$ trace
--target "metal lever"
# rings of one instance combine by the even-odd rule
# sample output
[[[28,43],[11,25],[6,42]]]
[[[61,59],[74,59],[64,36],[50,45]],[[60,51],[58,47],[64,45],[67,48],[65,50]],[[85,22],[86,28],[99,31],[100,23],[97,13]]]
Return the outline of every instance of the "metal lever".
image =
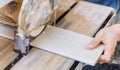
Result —
[[[23,32],[22,31],[23,38],[21,38],[21,36],[19,32],[17,31],[15,31],[14,36],[15,34],[14,39],[14,45],[13,50],[18,53],[22,55],[27,55],[29,51],[29,40],[30,40],[29,36],[28,36]]]

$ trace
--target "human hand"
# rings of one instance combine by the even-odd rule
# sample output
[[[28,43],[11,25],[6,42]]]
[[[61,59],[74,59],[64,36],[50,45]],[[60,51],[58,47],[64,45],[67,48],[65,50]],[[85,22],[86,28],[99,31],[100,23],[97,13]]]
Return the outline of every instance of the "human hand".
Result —
[[[101,55],[98,61],[98,63],[103,64],[101,63],[108,62],[110,61],[112,56],[114,53],[117,41],[119,41],[120,39],[120,24],[116,24],[114,25],[113,25],[109,27],[101,29],[96,35],[94,39],[87,47],[89,50],[90,48],[90,50],[95,48],[99,46],[98,45],[101,43],[104,43],[105,45],[105,47],[103,55]]]

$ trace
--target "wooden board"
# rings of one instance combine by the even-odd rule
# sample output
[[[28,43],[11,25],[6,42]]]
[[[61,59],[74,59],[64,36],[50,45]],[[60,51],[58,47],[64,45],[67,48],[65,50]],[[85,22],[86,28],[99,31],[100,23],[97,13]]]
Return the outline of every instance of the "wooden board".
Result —
[[[12,26],[16,26],[15,23],[12,18],[8,17],[8,16],[1,14],[0,15],[0,23]]]
[[[14,61],[15,57],[19,54],[14,53],[13,50],[13,42],[10,40],[0,37],[0,70],[4,70],[4,68],[6,68],[10,63]]]
[[[22,0],[15,0],[13,1],[13,0],[11,0],[12,2],[9,3],[9,4],[6,5],[7,5],[1,8],[0,8],[0,14],[4,15],[5,17],[7,17],[7,18],[0,17],[0,22],[4,24],[7,24],[12,26],[17,26],[17,22],[18,22],[18,14],[19,14],[19,10],[20,10],[21,4],[22,3]],[[1,1],[4,1],[4,0],[1,0]],[[7,1],[10,1],[10,0],[7,0]],[[7,21],[5,22],[5,21]],[[6,22],[8,22],[6,23]],[[6,1],[6,0],[5,1]],[[10,20],[9,19],[10,19]]]
[[[13,0],[0,0],[0,8],[1,8],[11,2]]]
[[[59,6],[57,10],[53,13],[50,19],[49,24],[53,24],[51,23],[55,22],[53,23],[57,22],[54,20],[56,20],[61,16],[67,11],[70,9],[71,9],[71,7],[77,2],[74,0],[59,0],[58,3],[59,5],[57,6]],[[34,37],[38,34],[35,35],[34,33],[40,33],[41,32],[41,28],[35,28],[37,29],[33,29],[35,30],[29,34],[33,37]]]
[[[35,70],[33,69],[38,70],[68,70],[71,66],[73,64],[70,64],[74,62],[73,61],[66,59],[68,58],[64,58],[61,56],[55,55],[51,53],[49,53],[39,49],[33,48],[26,57],[25,55],[24,58],[23,58],[16,64],[15,65],[11,70],[17,70],[15,69],[20,70]]]
[[[0,36],[13,40],[14,40],[14,32],[16,28],[14,27],[2,24],[0,24]]]
[[[53,22],[54,20],[57,19],[63,14],[70,9],[72,8],[69,8],[73,6],[71,5],[74,5],[76,2],[76,0],[60,0],[59,3],[59,7],[57,11],[56,10],[56,18],[55,17],[55,16],[53,16],[53,20],[52,18],[50,22]]]
[[[22,70],[33,70],[33,69],[36,69],[36,70],[69,70],[69,69],[74,62],[74,60],[71,59],[69,59],[62,56],[59,56],[52,53],[46,52],[42,50],[40,50],[36,48],[32,48],[32,50],[30,51],[30,53],[28,54],[29,55],[22,58],[16,65],[18,64],[18,65],[21,65],[17,67],[17,69],[20,69],[21,70],[22,69]],[[85,22],[86,20],[83,20],[82,17],[81,17],[81,19],[77,19],[75,18],[76,19],[76,22],[69,23],[65,21],[69,21],[70,22],[71,21],[71,17],[70,18],[67,18],[65,17],[65,18],[63,18],[63,20],[60,23],[59,22],[57,26],[65,29],[67,29],[75,32],[81,33],[81,30],[80,30],[81,28],[86,28],[88,31],[83,30],[83,32],[82,32],[83,34],[86,34],[88,35],[91,36],[92,34],[91,35],[92,31],[94,32],[96,30],[96,26],[99,28],[100,28],[100,24],[97,23],[101,22],[101,21],[99,21],[95,23],[87,22],[89,25],[84,25],[83,27],[80,25],[81,23],[78,23],[80,20],[84,21],[83,23],[84,24],[84,23],[87,23]],[[106,14],[109,15],[109,13],[103,12],[104,9],[102,9],[100,8],[100,9],[97,9],[97,10],[99,10],[99,12],[97,12],[98,14],[96,15],[96,17],[101,16],[101,17]],[[83,11],[88,12],[87,14],[93,13],[92,12],[94,12],[94,11],[89,11],[89,9],[91,6],[89,6],[89,4],[88,5],[86,4],[86,2],[81,2],[86,4],[85,7],[84,7],[84,5],[83,6],[84,8],[86,8],[86,10]],[[94,16],[94,14],[89,15],[89,17],[88,16],[83,16],[91,20],[91,18]],[[78,13],[78,16],[82,16],[79,13],[81,13],[81,14],[85,12],[77,12]],[[74,11],[73,12],[69,12],[68,15],[73,14],[74,15]],[[106,8],[105,10],[112,10],[108,8],[108,9],[105,7],[102,6],[102,8]],[[92,28],[93,28],[93,30],[91,30],[91,28],[90,25],[92,26],[92,25],[94,25]],[[105,14],[102,14],[102,16],[101,16],[101,14],[98,13],[101,12]],[[13,67],[12,69],[15,70],[16,68]],[[93,6],[96,6],[96,4],[94,4],[94,5],[92,4]],[[92,7],[93,8],[96,10],[96,8]],[[102,20],[102,22],[104,22],[104,20]],[[77,5],[78,6],[81,7],[81,6]],[[65,23],[62,25],[62,23]],[[101,26],[103,23],[101,23]],[[81,10],[80,8],[79,10]],[[94,19],[93,21],[95,21]],[[99,25],[99,27],[97,25]],[[97,5],[100,6],[100,5]],[[91,23],[91,24],[88,23]],[[77,22],[77,21],[79,21]],[[73,28],[75,28],[73,29]],[[64,2],[63,2],[64,3]],[[91,3],[90,3],[91,4]],[[86,5],[87,5],[87,6]],[[76,7],[76,6],[75,6]],[[88,9],[88,10],[87,9]],[[89,12],[88,11],[89,11]],[[107,16],[106,17],[107,17]],[[106,18],[105,18],[106,19]],[[85,32],[84,32],[85,31]],[[95,33],[94,33],[95,34]],[[15,66],[16,67],[16,66]]]
[[[55,53],[56,54],[58,54],[66,57],[71,58],[75,60],[77,60],[81,62],[83,62],[90,65],[94,65],[96,64],[99,57],[103,51],[103,47],[104,49],[103,45],[102,45],[97,48],[93,50],[90,50],[86,49],[86,46],[94,39],[91,37],[87,36],[73,32],[59,28],[51,26],[50,27],[46,29],[44,33],[39,36],[34,40],[30,43],[30,45],[44,50]]]
[[[68,15],[61,20],[60,24],[61,26],[69,29],[70,30],[71,30],[82,33],[84,34],[93,36],[95,32],[96,33],[100,27],[105,21],[107,18],[111,13],[113,9],[114,8],[110,8],[105,6],[98,5],[83,1],[80,1],[69,13]],[[73,26],[68,26],[71,25]],[[89,31],[88,29],[89,26]]]

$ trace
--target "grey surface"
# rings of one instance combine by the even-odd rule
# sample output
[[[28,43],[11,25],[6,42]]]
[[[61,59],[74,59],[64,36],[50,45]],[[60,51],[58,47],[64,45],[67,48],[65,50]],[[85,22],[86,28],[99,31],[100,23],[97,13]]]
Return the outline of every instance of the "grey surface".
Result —
[[[102,52],[104,48],[104,45],[101,45],[97,48],[93,50],[90,50],[86,49],[86,46],[94,39],[91,37],[87,36],[73,32],[59,28],[51,26],[45,30],[45,33],[44,33],[39,36],[34,40],[31,43],[32,46],[48,51],[64,56],[70,58],[83,62],[87,64],[94,65],[96,64],[98,59]]]

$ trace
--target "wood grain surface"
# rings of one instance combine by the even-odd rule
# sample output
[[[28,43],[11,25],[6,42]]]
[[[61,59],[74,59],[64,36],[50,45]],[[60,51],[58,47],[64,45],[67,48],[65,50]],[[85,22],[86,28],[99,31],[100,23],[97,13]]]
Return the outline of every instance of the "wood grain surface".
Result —
[[[8,48],[9,47],[11,46],[8,46],[7,48],[6,47],[7,46],[1,46],[5,48],[7,49],[6,50],[8,51],[5,53],[4,53],[1,55],[2,59],[0,59],[0,70],[2,70],[6,67],[11,63],[12,63],[15,58],[17,58],[18,54],[14,52],[13,51],[12,49],[14,48]],[[70,60],[67,60],[67,57],[66,60],[62,57],[57,55],[55,57],[56,61],[54,62],[53,60],[53,64],[49,64],[57,67],[61,65],[62,67],[66,68],[71,66],[72,64],[70,63],[74,63]],[[3,37],[8,36],[9,39],[8,39],[4,39],[7,40],[11,42],[9,45],[11,44],[13,44],[13,41],[12,43],[11,40],[13,40],[14,35],[13,37],[14,32],[13,34],[14,30],[11,29],[14,29],[10,27],[10,28],[6,26],[4,27],[5,26],[0,26],[2,29],[1,31],[0,29],[0,33],[3,33],[1,34],[3,35],[0,34],[0,36],[3,36]],[[58,18],[60,16],[72,6],[75,2],[74,0],[69,0],[68,2],[70,2],[70,4],[68,3],[68,5],[66,6],[64,5],[67,5],[63,3],[67,3],[65,0],[60,0],[64,2],[60,2],[63,4],[60,6],[64,6],[63,8],[65,9],[61,9],[59,13]],[[39,50],[39,49],[34,48],[29,52],[31,53],[35,55],[31,55],[29,56],[31,57],[35,57],[33,56],[36,55],[39,57],[35,60],[38,60],[40,56],[38,55],[40,51]],[[49,53],[43,56],[43,58],[47,56],[46,55],[49,55],[46,57],[51,57],[52,58],[51,54],[52,55],[54,56],[54,54]],[[3,41],[5,41],[3,39],[5,38],[1,39],[0,40]],[[56,65],[56,62],[58,62],[58,65]],[[3,43],[3,45],[7,44],[5,43]],[[2,48],[1,48],[1,50],[5,50]],[[63,60],[64,61],[59,61],[59,60]],[[5,12],[3,11],[2,11],[3,13]],[[11,17],[13,15],[12,13]],[[46,53],[45,50],[44,52]],[[10,41],[9,38],[10,39],[11,39]],[[2,45],[1,43],[0,45]],[[31,61],[30,63],[32,63]],[[33,59],[34,61],[34,58]],[[46,60],[45,61],[46,63]],[[44,64],[44,61],[43,62]]]
[[[5,37],[3,38],[7,38],[13,40],[14,40],[14,31],[17,29],[14,27],[3,24],[0,24],[0,36]]]
[[[80,3],[76,5],[78,6],[74,6],[76,7],[72,9],[73,10],[69,12],[61,21],[62,22],[59,22],[56,26],[66,29],[76,32],[84,34],[91,36],[93,36],[94,33],[95,35],[95,33],[101,26],[110,13],[111,11],[111,9],[110,8],[98,5],[85,2],[81,1],[83,2],[78,2]],[[21,59],[12,69],[12,70],[16,70],[20,69],[25,70],[33,70],[31,69],[40,70],[52,70],[50,69],[55,70],[69,70],[69,69],[73,63],[74,61],[74,60],[63,57],[52,53],[37,49],[38,48],[32,48],[32,49],[29,54]],[[104,9],[107,12],[103,12]],[[77,10],[78,12],[75,11]],[[96,20],[97,17],[97,22]],[[86,12],[86,16],[85,14]],[[78,9],[79,8],[81,9]]]
[[[18,14],[19,14],[19,10],[20,10],[21,4],[22,3],[22,0],[14,0],[15,1],[11,0],[11,2],[5,6],[1,8],[0,8],[0,14],[4,15],[5,17],[7,17],[7,19],[6,18],[0,17],[0,21],[1,23],[8,24],[8,25],[17,26],[17,21],[18,21]],[[4,1],[4,0],[1,0],[1,1]],[[8,20],[11,19],[11,21]],[[6,23],[6,22],[9,22],[9,23]],[[10,1],[10,0],[7,1]],[[5,22],[5,21],[7,21]]]
[[[111,8],[104,6],[98,5],[83,1],[80,1],[69,13],[67,16],[62,19],[60,23],[62,27],[67,28],[70,30],[82,33],[84,34],[93,36],[98,30],[100,27],[105,21],[110,14],[112,12],[113,8]],[[69,26],[70,25],[72,26]]]
[[[8,66],[8,64],[12,63],[18,54],[14,53],[13,50],[13,41],[0,37],[0,70],[2,70]]]

